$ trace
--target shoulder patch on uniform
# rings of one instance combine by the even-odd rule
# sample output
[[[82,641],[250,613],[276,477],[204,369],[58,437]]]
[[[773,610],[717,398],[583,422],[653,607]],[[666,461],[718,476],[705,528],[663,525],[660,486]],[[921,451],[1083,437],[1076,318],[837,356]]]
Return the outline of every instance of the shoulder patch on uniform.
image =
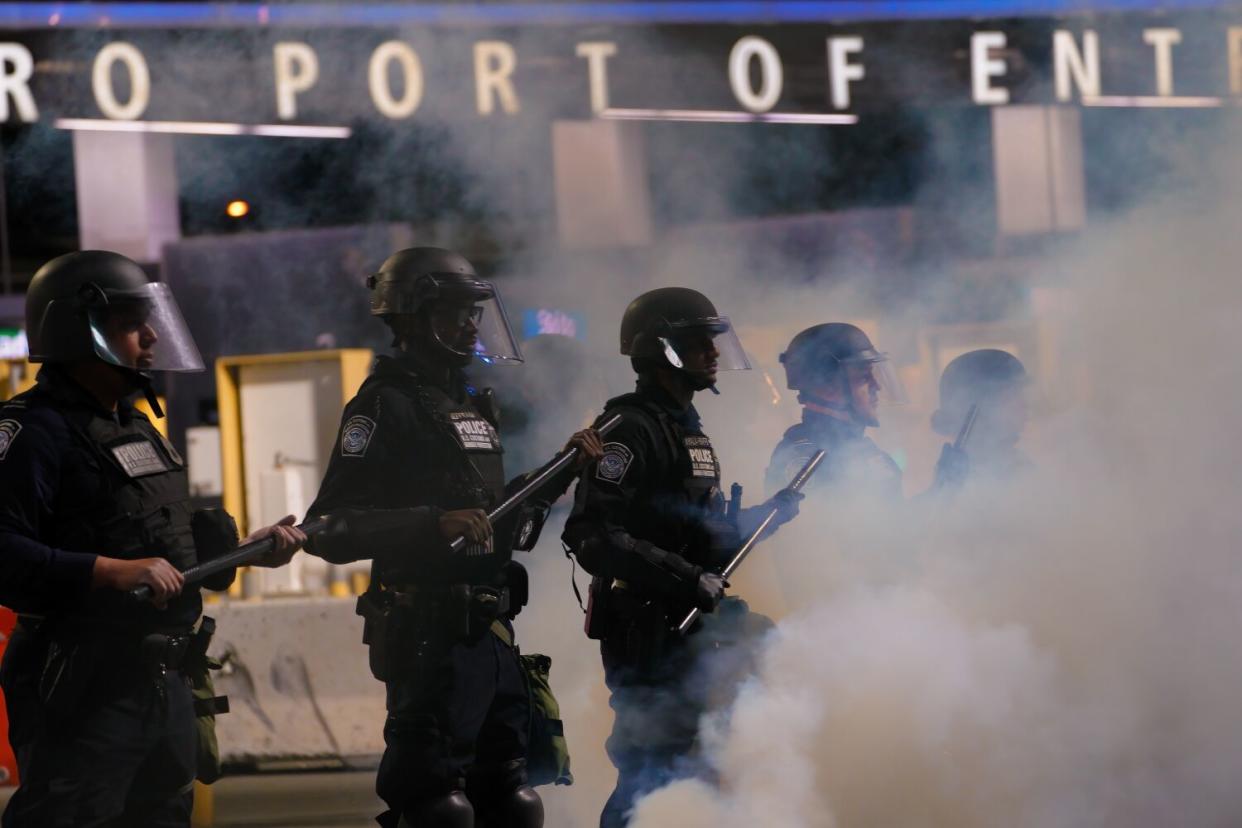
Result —
[[[20,431],[22,427],[21,423],[11,419],[8,419],[0,421],[0,461],[5,458],[10,447]]]
[[[623,444],[614,442],[604,444],[604,454],[597,463],[596,478],[610,482],[618,483],[622,480],[633,459],[633,452]]]
[[[348,420],[342,428],[341,439],[341,455],[345,457],[364,457],[377,426],[375,420],[361,415],[355,415]]]
[[[784,465],[781,472],[783,481],[792,481],[801,471],[814,454],[819,450],[819,446],[809,440],[803,438],[793,441],[788,447]]]

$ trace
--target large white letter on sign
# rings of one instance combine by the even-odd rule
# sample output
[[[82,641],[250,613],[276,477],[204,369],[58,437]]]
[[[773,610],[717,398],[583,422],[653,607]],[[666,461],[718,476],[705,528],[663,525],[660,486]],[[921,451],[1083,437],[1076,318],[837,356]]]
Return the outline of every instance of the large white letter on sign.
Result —
[[[729,79],[732,90],[739,103],[749,111],[757,113],[767,112],[779,101],[783,86],[783,69],[779,55],[771,43],[759,37],[748,36],[742,38],[734,45],[729,58]],[[750,66],[752,58],[759,58],[761,82],[758,92],[754,90],[750,78]]]
[[[476,88],[476,103],[479,114],[486,115],[494,111],[495,99],[499,99],[502,109],[510,115],[519,112],[519,102],[510,78],[516,67],[516,53],[511,45],[502,41],[480,41],[474,45]]]
[[[1100,92],[1100,76],[1099,43],[1097,32],[1090,30],[1083,33],[1083,48],[1080,54],[1073,34],[1069,31],[1059,30],[1054,33],[1053,47],[1055,84],[1057,101],[1068,102],[1072,98],[1071,79],[1083,98],[1099,97]]]
[[[828,52],[831,98],[834,108],[844,110],[850,108],[850,99],[849,82],[862,80],[865,76],[865,70],[862,64],[853,64],[848,62],[848,55],[861,52],[864,46],[862,37],[850,37],[828,38]]]
[[[1003,105],[1009,102],[1009,89],[991,86],[991,79],[1003,75],[1008,71],[1004,59],[993,58],[989,53],[993,50],[1004,50],[1007,45],[1007,36],[1002,32],[975,32],[971,39],[972,88],[973,99],[976,103],[987,105]]]
[[[1170,28],[1146,29],[1143,34],[1144,41],[1153,47],[1155,52],[1155,59],[1156,91],[1158,96],[1166,97],[1173,95],[1173,87],[1172,47],[1182,41],[1182,35],[1179,30]]]
[[[150,101],[150,77],[148,68],[142,53],[131,44],[124,42],[112,42],[101,49],[94,62],[92,73],[92,88],[97,105],[103,114],[110,119],[125,120],[138,119],[145,111]],[[129,100],[123,105],[117,101],[112,85],[111,70],[116,61],[123,63],[129,72],[131,89]]]
[[[38,120],[38,111],[29,86],[29,81],[33,73],[33,55],[24,45],[16,43],[0,43],[0,122],[7,122],[10,117],[9,101],[11,97],[20,121],[31,122]]]
[[[283,120],[290,120],[297,116],[296,95],[309,89],[317,82],[319,70],[316,52],[307,44],[300,42],[279,42],[274,45],[274,67],[278,117]]]
[[[576,45],[576,55],[587,59],[591,109],[593,113],[599,114],[608,108],[608,92],[606,68],[606,59],[617,54],[616,44],[612,42],[583,42]]]
[[[380,45],[371,56],[368,75],[368,84],[373,103],[381,114],[392,119],[407,118],[417,110],[423,96],[424,82],[422,67],[416,52],[408,45],[399,41],[389,41]],[[394,98],[389,80],[389,64],[395,60],[400,67],[404,84],[404,94],[400,99]]]

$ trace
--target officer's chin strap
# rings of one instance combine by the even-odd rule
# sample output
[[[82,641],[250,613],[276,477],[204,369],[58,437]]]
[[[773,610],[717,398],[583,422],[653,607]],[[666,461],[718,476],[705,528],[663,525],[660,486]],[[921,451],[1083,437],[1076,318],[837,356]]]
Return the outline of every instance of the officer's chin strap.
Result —
[[[155,417],[160,420],[165,417],[165,413],[160,404],[149,379],[142,387],[144,396]]]
[[[142,392],[155,418],[162,419],[166,416],[153,387],[153,378],[150,372],[131,368],[116,366],[134,387]]]

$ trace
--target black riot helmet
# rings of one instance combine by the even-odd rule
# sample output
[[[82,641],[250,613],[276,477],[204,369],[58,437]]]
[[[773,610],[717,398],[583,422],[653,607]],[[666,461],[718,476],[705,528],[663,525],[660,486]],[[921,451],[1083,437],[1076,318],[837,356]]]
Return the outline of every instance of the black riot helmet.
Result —
[[[840,408],[852,417],[857,415],[852,402],[844,405],[828,403],[816,392],[825,388],[841,387],[843,399],[849,400],[847,368],[852,365],[870,367],[877,389],[878,401],[890,404],[900,404],[908,401],[903,387],[892,368],[888,356],[878,351],[865,333],[855,325],[844,323],[825,323],[803,330],[794,337],[780,359],[786,370],[787,387],[798,392],[799,403]]]
[[[978,405],[980,415],[990,415],[1002,398],[1009,394],[1022,391],[1029,385],[1030,379],[1021,361],[1010,353],[997,349],[979,349],[962,354],[951,361],[943,371],[939,385],[940,407],[932,416],[933,428],[946,435],[956,434],[971,405]]]
[[[684,357],[690,344],[703,335],[710,337],[718,352],[717,370],[750,370],[750,364],[729,319],[720,315],[711,301],[700,292],[684,287],[667,287],[646,292],[631,302],[624,313],[620,329],[620,354],[630,356],[636,366],[653,362],[683,371],[691,377],[694,386],[700,390],[713,386],[711,379],[686,370]]]
[[[167,284],[150,282],[139,264],[118,253],[94,250],[66,254],[51,260],[36,272],[27,290],[25,316],[30,361],[62,363],[97,358],[122,368],[145,371],[202,371],[202,359]],[[142,365],[128,364],[109,344],[107,322],[122,314],[131,322],[149,326],[157,339],[151,363]]]
[[[488,364],[515,364],[523,361],[497,289],[491,282],[480,279],[470,262],[456,252],[434,247],[416,247],[394,252],[366,282],[372,291],[371,314],[385,318],[396,330],[400,317],[416,317],[419,343],[431,349],[432,356],[463,367],[476,357]],[[443,333],[446,327],[461,334],[457,338]]]
[[[109,251],[91,250],[62,255],[48,262],[35,273],[26,293],[26,324],[30,362],[67,363],[97,359],[122,371],[135,388],[143,390],[157,416],[163,415],[151,388],[150,371],[202,371],[203,361],[168,285],[150,281],[139,265],[121,254]],[[137,331],[145,342],[144,354],[135,361],[117,347],[117,337]]]

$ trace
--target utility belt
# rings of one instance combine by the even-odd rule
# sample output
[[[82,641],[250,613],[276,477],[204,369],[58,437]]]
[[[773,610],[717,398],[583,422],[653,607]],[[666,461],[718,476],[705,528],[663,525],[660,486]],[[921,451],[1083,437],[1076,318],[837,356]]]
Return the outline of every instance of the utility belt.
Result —
[[[469,614],[494,620],[509,613],[513,603],[513,594],[509,586],[499,587],[460,584],[452,585],[434,585],[400,584],[386,588],[394,606],[415,608],[426,607],[432,614],[441,613],[456,617],[464,607]]]
[[[63,618],[43,619],[24,615],[19,622],[20,632],[41,642],[44,655],[38,682],[38,694],[49,721],[67,722],[89,700],[91,691],[104,675],[124,674],[150,677],[158,693],[164,693],[164,678],[168,672],[180,672],[193,683],[197,677],[206,675],[209,663],[207,650],[215,630],[215,621],[205,615],[197,629],[184,627],[147,631],[123,628],[84,618]],[[227,711],[227,700],[213,696],[195,700],[196,716]]]
[[[397,584],[382,589],[374,586],[358,597],[356,611],[364,620],[363,643],[368,646],[371,671],[376,680],[389,681],[398,677],[420,653],[434,646],[475,638],[497,629],[509,632],[502,622],[515,616],[525,603],[524,591],[509,586]]]
[[[110,665],[129,669],[135,666],[162,667],[168,670],[180,670],[194,658],[205,658],[206,648],[214,631],[214,621],[197,629],[187,626],[144,630],[110,623],[106,619],[88,618],[46,618],[24,614],[17,622],[23,631],[48,643],[50,649],[64,651],[90,648],[102,651]]]

